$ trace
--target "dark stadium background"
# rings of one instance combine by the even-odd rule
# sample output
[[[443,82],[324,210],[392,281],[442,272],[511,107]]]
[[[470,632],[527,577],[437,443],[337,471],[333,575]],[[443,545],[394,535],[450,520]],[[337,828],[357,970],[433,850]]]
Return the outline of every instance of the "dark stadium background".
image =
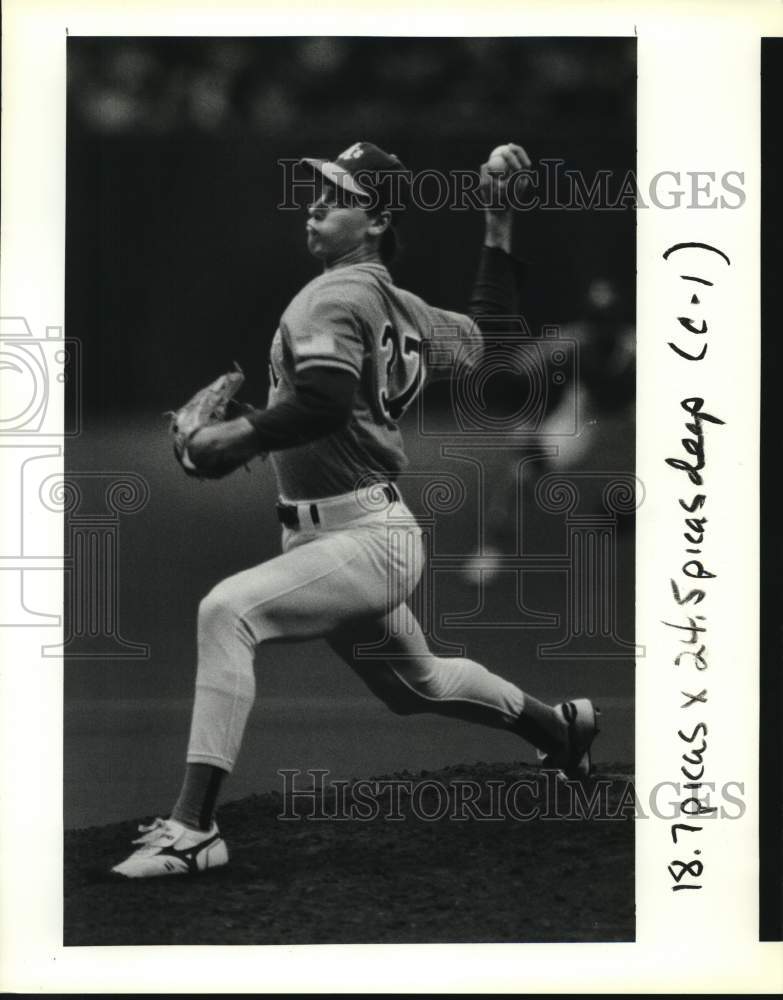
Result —
[[[68,471],[136,471],[150,484],[150,502],[120,523],[119,623],[125,639],[150,645],[149,660],[66,659],[65,825],[84,825],[168,809],[181,775],[195,660],[195,618],[198,599],[219,579],[277,552],[271,476],[260,464],[218,485],[189,482],[173,464],[163,414],[236,360],[248,374],[246,397],[261,404],[266,396],[266,353],[283,307],[317,269],[303,246],[303,214],[275,210],[283,194],[279,157],[333,156],[359,138],[396,152],[411,169],[474,169],[499,142],[520,141],[535,160],[559,158],[590,180],[598,170],[611,170],[616,183],[635,167],[635,45],[633,39],[418,39],[390,38],[183,39],[70,37],[68,44],[66,335],[82,342],[82,376],[70,389],[82,402],[82,430],[65,448]],[[335,777],[363,776],[475,760],[513,759],[521,749],[506,735],[430,717],[399,719],[384,709],[321,644],[266,647],[259,660],[257,705],[246,745],[227,797],[277,786],[276,768],[329,768]],[[608,276],[619,292],[623,320],[634,321],[635,217],[629,203],[617,210],[550,210],[519,213],[516,250],[530,263],[524,313],[531,330],[579,318],[589,280]],[[633,661],[536,660],[535,649],[548,635],[535,629],[510,633],[491,629],[454,634],[476,657],[542,698],[585,693],[602,700],[610,723],[601,738],[599,758],[630,763],[633,758]],[[482,233],[479,213],[411,210],[401,231],[404,251],[393,270],[398,282],[441,306],[465,307]],[[619,587],[622,636],[633,637],[633,537],[625,533]],[[451,551],[465,551],[470,513],[445,519],[438,542]],[[564,591],[558,579],[544,577],[529,602],[545,611],[563,607]],[[476,594],[450,578],[437,591],[444,610],[469,609]],[[438,469],[436,449],[410,435],[413,466]],[[620,454],[606,455],[606,468],[633,471],[633,422]],[[536,539],[541,552],[563,544],[556,526]],[[494,594],[499,616],[514,603],[501,586]]]

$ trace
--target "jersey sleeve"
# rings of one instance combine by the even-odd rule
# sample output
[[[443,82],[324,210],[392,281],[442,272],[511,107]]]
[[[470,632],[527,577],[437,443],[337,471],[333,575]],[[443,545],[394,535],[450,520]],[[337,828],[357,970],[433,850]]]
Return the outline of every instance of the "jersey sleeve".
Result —
[[[361,377],[364,355],[364,344],[360,321],[351,306],[332,289],[326,289],[321,293],[310,297],[304,308],[298,309],[296,315],[284,317],[284,332],[294,369],[296,373],[315,367],[326,367],[349,371],[357,376]]]
[[[427,381],[457,377],[477,366],[482,358],[484,347],[482,332],[475,320],[469,316],[441,309],[432,309],[428,323],[424,328],[423,359]]]

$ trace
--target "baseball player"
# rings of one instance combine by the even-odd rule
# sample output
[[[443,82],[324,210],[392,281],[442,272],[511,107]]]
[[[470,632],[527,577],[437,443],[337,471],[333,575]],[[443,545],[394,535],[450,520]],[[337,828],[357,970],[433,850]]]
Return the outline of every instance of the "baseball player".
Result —
[[[221,782],[234,766],[254,697],[254,654],[267,640],[323,638],[392,710],[401,714],[432,712],[508,730],[535,746],[544,765],[576,779],[590,772],[590,746],[597,732],[597,711],[586,697],[549,707],[469,658],[432,655],[408,602],[422,571],[422,534],[395,483],[406,462],[398,420],[429,379],[454,376],[482,361],[482,319],[515,313],[519,268],[511,253],[513,214],[503,196],[508,176],[531,167],[526,152],[515,143],[501,147],[505,171],[481,167],[486,232],[468,316],[434,307],[393,283],[386,265],[395,248],[395,223],[404,203],[406,171],[399,159],[368,142],[357,142],[333,160],[304,160],[323,188],[306,215],[306,246],[324,269],[295,296],[282,316],[271,346],[268,407],[195,429],[177,451],[183,465],[193,473],[218,478],[263,453],[270,456],[280,494],[277,510],[282,526],[282,554],[222,581],[199,604],[196,688],[184,783],[170,817],[142,827],[134,852],[111,870],[117,877],[136,878],[195,873],[226,864],[229,854],[214,817]],[[367,644],[375,648],[371,659],[360,656]]]
[[[633,325],[623,322],[618,291],[614,283],[607,278],[593,278],[587,286],[579,318],[562,327],[562,335],[576,342],[579,352],[579,370],[574,381],[548,411],[528,445],[546,445],[540,457],[528,462],[522,482],[525,504],[532,502],[536,481],[547,473],[592,470],[611,470],[621,463],[627,466],[628,432],[634,421],[635,359],[635,331]],[[484,544],[467,558],[462,575],[470,583],[481,581],[485,586],[499,580],[503,564],[503,554],[516,543],[520,529],[521,505],[517,498],[520,474],[519,456],[511,439],[508,452],[499,454],[493,482],[493,498],[487,514]],[[574,396],[579,400],[579,426],[576,435],[572,428]],[[553,446],[555,454],[542,454]]]

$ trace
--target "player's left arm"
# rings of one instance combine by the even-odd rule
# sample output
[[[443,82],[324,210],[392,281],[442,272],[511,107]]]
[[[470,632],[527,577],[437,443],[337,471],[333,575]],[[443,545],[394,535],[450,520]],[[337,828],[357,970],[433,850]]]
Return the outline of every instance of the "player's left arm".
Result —
[[[189,456],[196,467],[204,471],[243,464],[259,454],[299,446],[325,437],[344,426],[351,417],[354,396],[359,380],[353,372],[335,367],[311,366],[298,373],[294,379],[294,395],[266,409],[253,409],[236,419],[204,427],[195,434],[188,447]]]
[[[332,280],[291,322],[280,323],[293,359],[292,393],[277,400],[267,409],[253,409],[235,420],[206,427],[193,438],[188,450],[193,463],[204,471],[242,464],[257,454],[293,448],[327,437],[345,426],[351,419],[355,394],[360,381],[364,349],[362,336],[354,311],[357,290],[343,281]]]

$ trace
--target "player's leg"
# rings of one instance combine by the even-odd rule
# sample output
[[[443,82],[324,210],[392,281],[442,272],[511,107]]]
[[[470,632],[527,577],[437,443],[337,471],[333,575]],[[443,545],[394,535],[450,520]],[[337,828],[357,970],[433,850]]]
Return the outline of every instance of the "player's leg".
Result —
[[[376,619],[352,622],[329,637],[330,645],[354,670],[369,688],[398,714],[435,713],[508,730],[518,734],[555,761],[569,750],[570,731],[569,721],[560,706],[548,706],[473,660],[462,657],[439,657],[430,652],[418,621],[406,603],[392,613]]]
[[[373,567],[372,551],[358,533],[326,532],[308,536],[300,532],[285,554],[222,581],[200,602],[198,620],[198,661],[195,696],[184,783],[170,818],[144,829],[138,850],[112,871],[126,877],[143,877],[190,871],[225,863],[228,854],[215,826],[214,812],[222,781],[234,767],[255,693],[254,658],[257,647],[272,639],[308,639],[326,634],[353,612],[375,617],[388,601],[387,579]]]
[[[198,661],[195,702],[187,760],[194,763],[213,764],[230,772],[237,757],[244,727],[255,693],[253,662],[256,648],[269,640],[302,640],[326,635],[350,616],[377,616],[388,604],[388,580],[373,567],[373,551],[366,538],[357,532],[323,532],[289,549],[284,554],[220,582],[200,603],[198,620]]]
[[[487,585],[497,582],[503,563],[503,556],[514,552],[518,544],[520,505],[518,494],[523,463],[517,455],[499,451],[487,455],[484,473],[487,482],[492,482],[492,490],[488,491],[486,516],[483,522],[483,535],[478,546],[466,557],[461,573],[466,582]],[[533,463],[529,459],[525,465],[525,476],[529,475],[528,471]]]

